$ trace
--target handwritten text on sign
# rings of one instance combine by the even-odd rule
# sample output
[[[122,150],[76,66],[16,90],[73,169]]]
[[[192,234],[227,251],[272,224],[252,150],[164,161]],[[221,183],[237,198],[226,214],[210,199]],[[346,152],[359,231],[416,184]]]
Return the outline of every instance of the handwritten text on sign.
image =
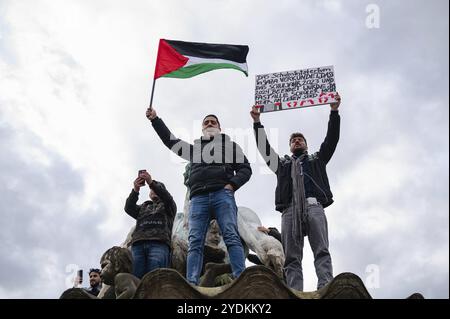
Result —
[[[294,71],[290,71],[268,74],[256,75],[255,104],[258,109],[262,112],[267,112],[298,108],[331,103],[335,102],[336,88],[333,65],[324,67],[314,68]]]

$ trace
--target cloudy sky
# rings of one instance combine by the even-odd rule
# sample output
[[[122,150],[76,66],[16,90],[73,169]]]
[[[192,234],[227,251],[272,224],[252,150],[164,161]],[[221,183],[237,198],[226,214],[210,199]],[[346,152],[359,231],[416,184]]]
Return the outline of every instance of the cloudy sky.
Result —
[[[255,75],[329,65],[334,65],[337,86],[343,100],[340,111],[342,119],[340,142],[327,170],[336,202],[326,209],[334,273],[353,272],[362,278],[374,298],[404,298],[417,291],[429,298],[449,298],[449,292],[449,99],[448,82],[449,30],[448,1],[281,0],[277,1],[187,0],[142,1],[80,0],[0,0],[0,298],[58,298],[79,266],[85,270],[98,265],[100,256],[107,248],[121,243],[135,221],[123,212],[124,202],[130,191],[138,169],[147,168],[155,178],[165,182],[181,211],[185,190],[182,182],[183,160],[174,156],[161,144],[146,117],[159,38],[199,42],[246,44],[251,48],[248,55],[249,77],[233,70],[218,70],[190,79],[159,79],[156,84],[154,107],[174,133],[189,141],[200,136],[200,121],[206,113],[216,112],[223,127],[244,149],[252,163],[253,177],[236,195],[238,205],[249,207],[258,213],[264,225],[280,227],[280,214],[274,210],[275,177],[265,170],[251,134],[250,107],[254,100]],[[288,135],[294,131],[302,131],[307,138],[310,151],[316,151],[325,136],[329,107],[325,105],[301,110],[277,112],[262,115],[262,122],[270,132],[271,141],[281,155],[288,153]],[[306,242],[304,262],[306,291],[315,290],[316,280],[310,248]],[[145,199],[147,192],[141,192],[141,199]]]

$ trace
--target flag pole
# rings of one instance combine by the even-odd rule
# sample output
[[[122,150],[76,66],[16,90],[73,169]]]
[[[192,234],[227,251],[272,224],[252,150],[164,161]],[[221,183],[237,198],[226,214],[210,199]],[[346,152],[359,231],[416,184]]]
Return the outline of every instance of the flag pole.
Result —
[[[156,79],[154,77],[153,81],[151,95],[149,107],[151,111],[152,109],[152,105],[154,93]]]

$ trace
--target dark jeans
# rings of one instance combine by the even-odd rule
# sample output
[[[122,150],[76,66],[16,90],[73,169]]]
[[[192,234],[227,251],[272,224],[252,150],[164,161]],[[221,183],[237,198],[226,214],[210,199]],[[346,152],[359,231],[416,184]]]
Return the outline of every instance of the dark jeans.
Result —
[[[234,192],[226,189],[222,189],[217,191],[192,197],[190,205],[189,220],[189,246],[187,260],[187,281],[198,286],[203,264],[203,252],[206,234],[213,213],[216,218],[228,252],[233,275],[236,279],[240,275],[245,268],[245,260],[243,247],[240,238],[237,227],[237,208],[234,197]]]
[[[131,248],[133,260],[133,274],[137,277],[141,279],[145,274],[155,269],[160,268],[168,268],[170,264],[170,250],[167,244],[158,241],[146,240],[142,240],[144,241],[139,241],[133,244]]]

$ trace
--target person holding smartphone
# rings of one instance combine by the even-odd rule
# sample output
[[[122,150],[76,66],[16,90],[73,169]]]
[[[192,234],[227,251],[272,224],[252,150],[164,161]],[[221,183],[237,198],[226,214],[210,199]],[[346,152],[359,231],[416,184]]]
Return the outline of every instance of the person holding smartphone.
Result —
[[[89,282],[90,286],[86,289],[87,292],[97,297],[102,287],[102,282],[100,274],[101,274],[101,270],[96,268],[91,268],[89,271]]]
[[[171,195],[167,190],[163,183],[153,180],[150,174],[145,170],[140,170],[137,177],[134,182],[133,188],[125,203],[125,212],[136,220],[136,226],[131,238],[131,250],[133,258],[133,274],[140,279],[147,273],[158,268],[168,268],[170,265],[170,253],[172,229],[174,219],[176,212],[176,205]],[[150,200],[144,201],[141,205],[137,205],[140,188],[144,186],[146,182],[150,189],[149,196]]]
[[[83,279],[83,271],[84,270],[80,269],[77,271],[77,275],[75,278],[74,284],[74,288],[80,288],[84,290],[90,294],[95,296],[99,296],[98,295],[102,287],[101,270],[96,268],[91,268],[89,271],[89,282],[90,286],[88,287],[82,287]]]

